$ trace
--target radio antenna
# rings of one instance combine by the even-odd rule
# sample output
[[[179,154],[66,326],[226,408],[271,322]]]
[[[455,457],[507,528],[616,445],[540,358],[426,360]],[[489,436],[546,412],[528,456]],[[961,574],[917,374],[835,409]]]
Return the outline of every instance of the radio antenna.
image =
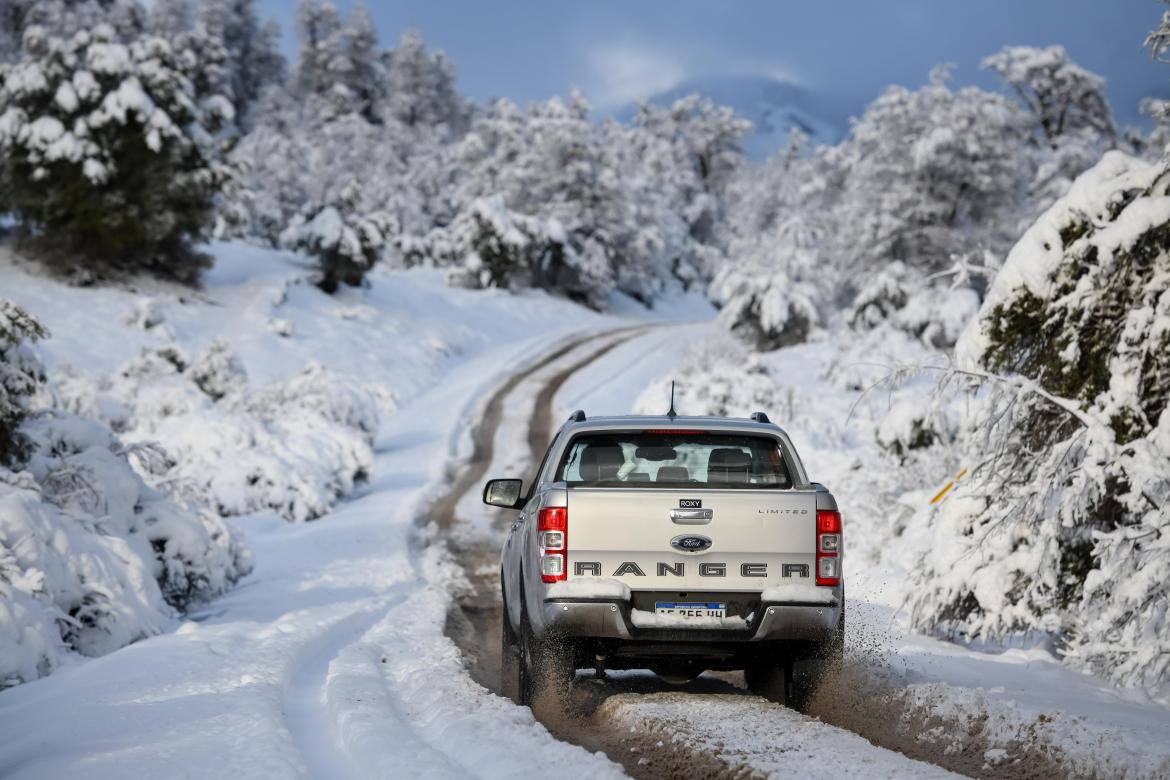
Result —
[[[674,406],[674,401],[675,383],[672,379],[671,386],[670,407],[666,415],[673,420],[677,415]]]

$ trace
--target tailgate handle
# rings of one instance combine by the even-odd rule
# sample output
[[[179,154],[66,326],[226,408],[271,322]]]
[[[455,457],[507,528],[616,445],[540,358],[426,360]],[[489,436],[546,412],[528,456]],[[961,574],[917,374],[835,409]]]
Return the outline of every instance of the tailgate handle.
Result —
[[[673,522],[677,524],[705,524],[710,522],[713,518],[713,509],[705,508],[707,509],[674,509],[670,510],[670,517]]]

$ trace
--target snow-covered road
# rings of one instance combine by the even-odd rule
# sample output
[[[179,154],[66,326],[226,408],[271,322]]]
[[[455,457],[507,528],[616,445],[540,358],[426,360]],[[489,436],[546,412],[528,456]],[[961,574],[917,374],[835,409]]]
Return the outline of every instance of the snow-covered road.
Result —
[[[745,694],[735,676],[705,676],[688,688],[669,688],[649,674],[629,673],[603,686],[581,675],[570,716],[537,721],[531,712],[492,693],[499,639],[492,632],[500,516],[479,504],[480,477],[525,474],[536,447],[571,409],[583,406],[590,414],[627,413],[650,381],[673,372],[684,350],[714,332],[711,323],[660,323],[633,316],[597,316],[544,297],[455,291],[425,273],[387,274],[368,289],[332,299],[290,283],[288,261],[260,250],[227,248],[208,283],[213,304],[176,300],[161,290],[171,339],[194,351],[215,337],[229,337],[254,379],[277,379],[312,359],[384,389],[385,403],[369,480],[324,518],[293,525],[268,512],[234,519],[253,551],[256,570],[229,593],[157,635],[100,658],[79,660],[43,679],[0,692],[0,776],[491,777],[552,773],[567,777],[733,773],[939,777],[948,768],[984,775],[1047,774],[1170,776],[1170,713],[1062,667],[1040,648],[985,652],[906,633],[889,588],[900,573],[869,562],[861,510],[877,502],[852,480],[854,465],[871,456],[872,434],[845,422],[855,396],[819,379],[831,346],[822,342],[780,351],[767,358],[791,391],[790,409],[782,410],[811,473],[831,484],[852,513],[857,566],[851,570],[849,642],[860,651],[816,721]],[[110,289],[77,290],[4,268],[5,281],[55,332],[44,353],[51,370],[68,360],[87,373],[105,374],[164,337],[123,324],[141,295]],[[275,317],[291,325],[292,338],[269,329]]]

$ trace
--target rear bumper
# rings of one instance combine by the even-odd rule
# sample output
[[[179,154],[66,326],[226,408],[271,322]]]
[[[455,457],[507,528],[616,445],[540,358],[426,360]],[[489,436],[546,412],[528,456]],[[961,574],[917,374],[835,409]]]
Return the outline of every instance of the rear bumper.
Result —
[[[629,603],[621,600],[545,600],[543,611],[545,630],[564,637],[660,642],[743,643],[774,641],[825,641],[830,639],[838,625],[841,606],[838,600],[829,603],[803,604],[765,602],[760,605],[745,629],[638,628],[631,620]]]

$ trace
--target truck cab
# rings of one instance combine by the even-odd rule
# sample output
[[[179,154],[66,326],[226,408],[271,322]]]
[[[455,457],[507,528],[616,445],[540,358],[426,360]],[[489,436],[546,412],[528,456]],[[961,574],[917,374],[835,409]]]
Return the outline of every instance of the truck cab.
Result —
[[[743,670],[750,688],[775,700],[796,705],[807,699],[820,673],[842,651],[844,627],[842,518],[831,492],[810,480],[787,434],[760,412],[747,419],[669,416],[588,417],[576,411],[554,437],[532,481],[490,480],[483,491],[485,503],[518,511],[501,551],[503,673],[505,684],[518,701],[530,701],[539,688],[565,686],[575,669],[649,668],[670,682],[683,682],[706,670]]]

